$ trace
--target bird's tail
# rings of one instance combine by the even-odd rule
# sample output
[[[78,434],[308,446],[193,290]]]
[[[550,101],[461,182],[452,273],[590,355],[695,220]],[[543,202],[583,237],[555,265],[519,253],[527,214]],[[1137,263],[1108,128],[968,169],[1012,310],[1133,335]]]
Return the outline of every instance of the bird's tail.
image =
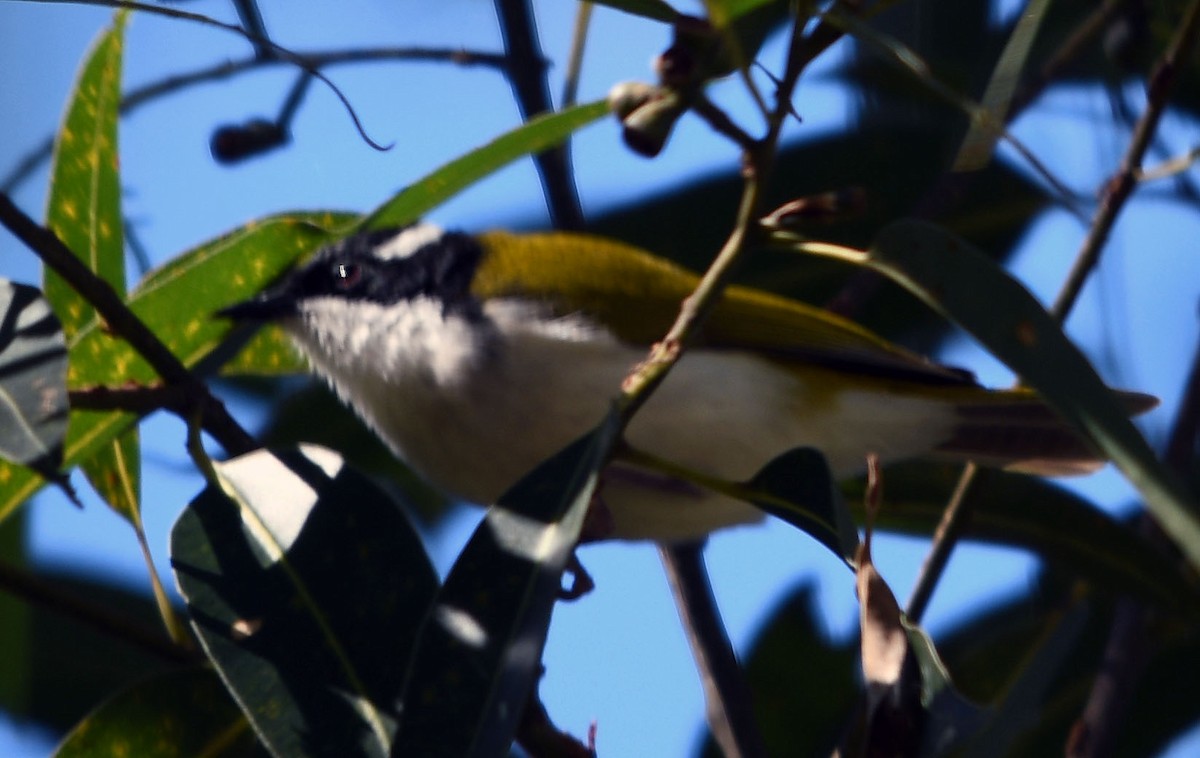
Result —
[[[1046,476],[1064,476],[1090,473],[1101,467],[1106,461],[1090,441],[1029,391],[1015,391],[972,393],[973,397],[956,404],[959,422],[955,427],[953,436],[935,449],[934,457],[959,461],[970,460],[986,466]],[[1137,415],[1155,407],[1159,401],[1152,396],[1135,392],[1115,391],[1129,415]]]

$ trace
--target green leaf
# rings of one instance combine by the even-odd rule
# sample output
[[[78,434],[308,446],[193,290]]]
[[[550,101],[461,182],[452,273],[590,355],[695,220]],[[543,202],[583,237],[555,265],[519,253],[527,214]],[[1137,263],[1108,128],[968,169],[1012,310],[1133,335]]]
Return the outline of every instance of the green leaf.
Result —
[[[966,496],[971,515],[964,537],[1026,548],[1065,572],[1088,581],[1103,591],[1123,591],[1165,609],[1195,613],[1200,609],[1193,583],[1185,577],[1178,564],[1141,538],[1134,529],[1117,521],[1087,501],[1054,484],[1036,477],[982,469]],[[877,528],[911,533],[933,534],[961,472],[961,465],[911,462],[887,467],[883,476],[886,506],[878,516]],[[862,500],[866,484],[860,479],[843,484],[843,492],[853,511]]]
[[[171,554],[176,577],[204,648],[261,739],[275,755],[388,755],[406,660],[438,582],[419,538],[399,508],[363,476],[348,468],[334,452],[306,445],[299,450],[274,454],[261,450],[215,466],[222,488],[209,486],[184,511],[171,532]]]
[[[214,318],[211,313],[237,300],[252,296],[294,264],[299,257],[334,239],[333,229],[342,227],[357,216],[320,212],[281,215],[255,221],[189,251],[149,274],[128,298],[128,305],[190,369],[198,366],[222,346],[231,329],[227,321]],[[106,384],[149,383],[157,379],[152,369],[128,344],[92,321],[83,327],[69,343],[69,361]],[[72,411],[64,453],[65,465],[76,465],[95,454],[136,421],[135,415],[120,412]],[[243,372],[276,373],[301,371],[302,366],[289,346],[262,338],[234,362]],[[0,462],[0,519],[6,516],[41,487],[46,481],[28,470]],[[256,349],[265,343],[275,348],[274,353]]]
[[[126,290],[117,136],[124,27],[128,14],[118,11],[112,27],[99,37],[83,66],[63,123],[56,137],[46,224],[94,272],[120,294]],[[95,318],[95,312],[88,302],[55,273],[47,269],[45,275],[45,295],[57,310],[68,340]]]
[[[46,225],[94,272],[120,294],[126,289],[117,132],[119,110],[124,27],[129,13],[118,12],[110,29],[102,34],[83,66],[55,144]],[[81,463],[86,476],[105,502],[136,525],[139,521],[140,475],[140,447],[136,428],[131,428],[119,439],[114,439]],[[45,295],[60,316],[67,339],[72,340],[87,327],[96,325],[96,313],[87,300],[50,269],[46,269],[44,280]],[[99,379],[72,359],[68,374],[69,387],[76,388],[96,383]]]
[[[681,15],[668,4],[662,0],[595,0],[595,4],[611,7],[633,15],[639,16],[653,20],[672,23]]]
[[[981,103],[982,109],[972,120],[970,129],[963,141],[953,166],[953,171],[972,171],[983,167],[989,161],[996,144],[1002,133],[1008,112],[1022,69],[1031,52],[1034,40],[1050,5],[1049,0],[1031,0],[1021,13],[1010,38],[994,69]]]
[[[149,274],[136,289],[130,303],[132,309],[188,367],[196,366],[218,349],[231,330],[230,321],[212,315],[219,309],[256,294],[307,255],[336,238],[340,229],[359,217],[352,214],[325,212],[307,212],[275,216],[255,221],[181,255],[163,267]],[[248,356],[243,362],[268,373],[295,372],[303,367],[290,350],[286,355]],[[99,353],[101,360],[141,362],[124,342],[107,346],[116,351],[107,355]]]
[[[804,531],[851,565],[859,543],[857,528],[850,513],[833,482],[827,463],[819,451],[809,448],[799,448],[784,453],[772,460],[747,483],[747,499],[759,507]]]
[[[0,458],[32,468],[47,477],[55,476],[61,461],[68,412],[66,380],[67,355],[63,332],[52,310],[36,288],[0,279]]]
[[[168,672],[139,683],[114,696],[76,725],[56,751],[56,758],[90,758],[94,756],[135,756],[147,758],[183,758],[202,755],[217,758],[262,755],[261,750],[245,718],[230,699],[217,676],[207,667],[193,667]]]
[[[1086,433],[1142,494],[1147,508],[1194,566],[1200,566],[1200,528],[1193,496],[1165,469],[1131,421],[1114,393],[1105,385],[1086,358],[1027,289],[979,251],[943,229],[924,222],[904,220],[882,229],[870,251],[860,255],[841,250],[829,254],[876,270],[901,285],[945,317],[959,324],[1013,371],[1070,422]]]
[[[538,116],[509,132],[445,165],[403,190],[366,217],[354,230],[384,228],[404,225],[412,222],[465,188],[523,156],[539,153],[559,144],[573,133],[608,113],[607,101],[602,100],[553,113]]]
[[[540,669],[540,661],[553,605],[559,593],[562,573],[574,549],[602,467],[620,431],[620,417],[614,410],[597,428],[547,460],[511,487],[489,511],[453,566],[423,628],[412,658],[403,701],[403,713],[393,755],[502,755],[508,750]]]
[[[953,746],[959,745],[980,729],[988,718],[989,711],[973,703],[958,692],[928,633],[921,627],[902,617],[901,622],[907,638],[909,655],[916,661],[920,676],[921,704],[928,713],[923,728],[921,754],[927,756],[938,756],[947,754]]]

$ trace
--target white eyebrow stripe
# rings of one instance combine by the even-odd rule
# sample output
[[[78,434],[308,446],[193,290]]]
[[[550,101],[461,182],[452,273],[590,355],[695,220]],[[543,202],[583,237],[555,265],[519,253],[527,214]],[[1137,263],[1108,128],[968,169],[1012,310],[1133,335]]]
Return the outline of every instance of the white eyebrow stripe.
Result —
[[[436,224],[420,222],[405,229],[377,247],[373,252],[379,258],[383,260],[391,260],[407,258],[425,246],[437,242],[444,234],[444,230]]]

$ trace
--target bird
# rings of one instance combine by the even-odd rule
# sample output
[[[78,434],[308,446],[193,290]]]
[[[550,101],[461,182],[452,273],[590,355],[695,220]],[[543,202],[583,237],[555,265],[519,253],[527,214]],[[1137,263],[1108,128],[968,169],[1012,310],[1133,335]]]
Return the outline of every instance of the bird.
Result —
[[[628,373],[645,358],[648,346],[663,336],[699,277],[680,266],[623,242],[581,233],[462,232],[421,221],[406,226],[358,232],[325,247],[259,294],[218,312],[231,320],[277,323],[291,338],[314,372],[413,470],[447,495],[486,506],[544,460],[599,423]],[[1082,475],[1103,465],[1092,446],[1029,389],[985,389],[966,371],[933,362],[830,312],[762,290],[729,285],[681,359],[626,427],[625,440],[633,448],[682,468],[729,481],[746,481],[777,455],[802,446],[821,451],[835,480],[863,473],[870,455],[884,464],[917,458],[962,461],[1042,475]],[[666,545],[700,539],[719,529],[759,521],[764,515],[754,506],[671,475],[617,459],[602,473],[603,526],[588,539],[650,540]],[[1152,408],[1155,399],[1138,393],[1121,393],[1130,413]]]

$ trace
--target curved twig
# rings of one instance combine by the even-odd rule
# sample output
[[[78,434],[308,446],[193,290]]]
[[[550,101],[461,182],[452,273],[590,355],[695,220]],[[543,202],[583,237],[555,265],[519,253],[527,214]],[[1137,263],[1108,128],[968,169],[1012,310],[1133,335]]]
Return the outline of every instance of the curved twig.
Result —
[[[242,428],[208,389],[128,307],[110,285],[89,269],[59,238],[54,232],[40,225],[20,209],[6,194],[0,193],[0,224],[7,228],[93,306],[111,330],[125,339],[151,366],[166,384],[182,387],[192,407],[202,408],[206,429],[231,455],[247,452],[257,447],[252,436]]]
[[[197,84],[219,81],[267,67],[286,65],[295,65],[315,77],[318,71],[331,66],[356,63],[387,61],[409,61],[446,62],[466,67],[479,66],[507,72],[508,60],[503,54],[452,48],[406,46],[400,47],[357,48],[333,51],[292,52],[289,57],[253,55],[208,66],[184,73],[172,75],[129,91],[122,97],[118,110],[123,116],[150,102]],[[51,156],[53,148],[52,135],[28,152],[0,183],[0,192],[11,193],[32,174],[37,167]],[[223,28],[234,31],[238,27],[214,22]],[[91,4],[107,5],[111,3],[95,2]],[[323,75],[322,81],[333,86]]]

